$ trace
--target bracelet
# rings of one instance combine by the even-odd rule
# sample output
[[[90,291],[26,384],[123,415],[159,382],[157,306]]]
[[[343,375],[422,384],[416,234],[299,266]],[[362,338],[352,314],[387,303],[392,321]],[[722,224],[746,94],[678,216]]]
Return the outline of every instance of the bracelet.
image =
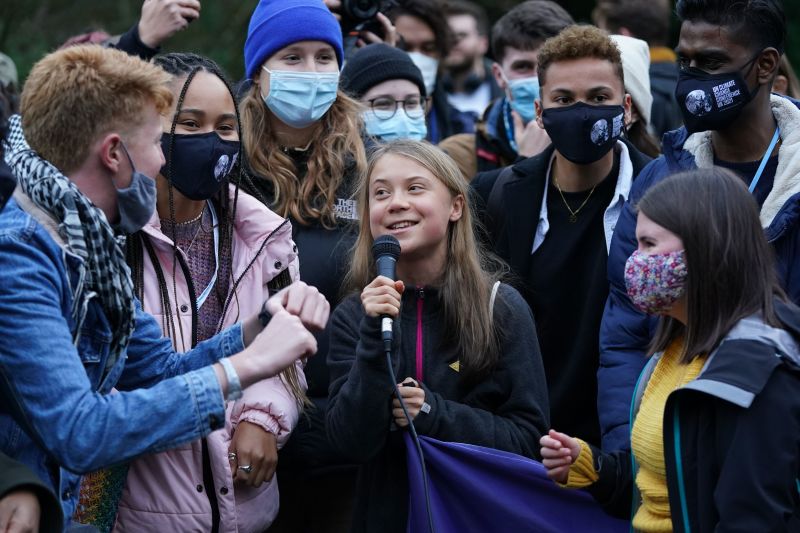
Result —
[[[228,385],[228,390],[226,400],[236,400],[242,397],[242,390],[240,381],[237,372],[228,358],[223,358],[218,361],[224,369]]]
[[[266,308],[266,300],[262,305],[261,311],[258,316],[259,322],[261,323],[262,329],[265,328],[272,317],[272,315]]]

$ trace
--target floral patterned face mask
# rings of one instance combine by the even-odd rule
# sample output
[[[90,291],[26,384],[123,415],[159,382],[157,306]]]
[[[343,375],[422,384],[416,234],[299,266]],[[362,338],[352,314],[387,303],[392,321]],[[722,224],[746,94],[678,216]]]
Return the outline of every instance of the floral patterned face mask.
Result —
[[[635,306],[643,312],[652,315],[665,314],[684,293],[687,274],[684,250],[660,254],[643,254],[636,249],[627,261],[625,268],[625,282],[627,293]]]

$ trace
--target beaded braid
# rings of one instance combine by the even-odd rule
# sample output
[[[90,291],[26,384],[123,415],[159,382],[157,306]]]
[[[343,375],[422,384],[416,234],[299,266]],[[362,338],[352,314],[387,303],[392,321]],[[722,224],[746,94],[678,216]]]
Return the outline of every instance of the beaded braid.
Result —
[[[126,261],[131,268],[135,294],[144,307],[144,288],[143,247],[147,248],[148,255],[156,273],[162,309],[166,311],[162,315],[162,328],[171,339],[175,339],[177,334],[171,312],[167,312],[171,308],[166,281],[158,259],[148,237],[142,232],[137,232],[128,239],[126,254]]]
[[[177,119],[182,108],[186,93],[194,77],[200,69],[194,67],[189,73],[181,89],[177,103],[175,112],[172,119],[170,130],[170,140],[167,159],[167,173],[166,177],[169,184],[168,193],[168,199],[170,214],[172,247],[173,251],[172,264],[172,278],[173,300],[177,302],[177,290],[176,275],[178,259],[177,243],[176,238],[176,221],[174,203],[174,192],[172,176],[172,156],[175,142],[174,135],[177,124]],[[164,311],[164,314],[169,316],[172,321],[172,315],[171,308],[167,307]],[[182,339],[183,337],[182,321],[178,320],[178,325]],[[193,334],[191,344],[193,348],[197,340]],[[197,307],[195,302],[191,302],[193,306]],[[154,263],[154,266],[159,263]]]

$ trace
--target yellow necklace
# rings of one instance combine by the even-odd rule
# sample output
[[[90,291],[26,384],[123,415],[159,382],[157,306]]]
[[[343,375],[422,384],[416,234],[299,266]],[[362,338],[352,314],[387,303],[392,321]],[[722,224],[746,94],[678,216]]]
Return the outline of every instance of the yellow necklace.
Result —
[[[575,223],[577,220],[577,215],[583,208],[591,197],[594,191],[597,186],[597,183],[593,186],[590,192],[578,208],[575,210],[572,209],[566,200],[556,178],[555,174],[553,174],[553,180],[563,202],[570,214],[569,219],[570,223]]]

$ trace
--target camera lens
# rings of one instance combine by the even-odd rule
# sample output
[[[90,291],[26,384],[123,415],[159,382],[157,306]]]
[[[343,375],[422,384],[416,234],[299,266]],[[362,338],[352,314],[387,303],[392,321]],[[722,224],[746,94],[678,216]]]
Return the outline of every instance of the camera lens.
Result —
[[[343,3],[343,7],[350,15],[353,19],[360,20],[366,20],[370,19],[376,15],[379,9],[379,0],[345,0]]]

